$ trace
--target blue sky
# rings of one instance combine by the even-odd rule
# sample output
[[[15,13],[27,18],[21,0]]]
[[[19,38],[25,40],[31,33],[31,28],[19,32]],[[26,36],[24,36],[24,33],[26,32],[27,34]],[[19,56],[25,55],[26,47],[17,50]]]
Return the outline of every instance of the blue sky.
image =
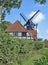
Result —
[[[20,11],[22,13],[23,12],[26,17],[29,18],[38,10],[40,10],[40,12],[37,17],[33,20],[34,23],[38,23],[38,37],[45,39],[48,39],[48,0],[47,0],[45,5],[41,5],[38,3],[35,4],[34,0],[23,0],[21,7],[19,9],[15,8],[15,9],[12,8],[10,12],[10,14],[5,13],[7,14],[6,15],[5,20],[10,21],[12,23],[13,23],[17,20],[18,20],[24,25],[26,23],[22,18],[20,15]]]

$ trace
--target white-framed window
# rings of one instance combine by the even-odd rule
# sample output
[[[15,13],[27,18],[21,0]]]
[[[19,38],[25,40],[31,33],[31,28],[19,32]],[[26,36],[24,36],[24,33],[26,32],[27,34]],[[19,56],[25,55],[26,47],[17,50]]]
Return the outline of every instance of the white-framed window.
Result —
[[[18,32],[18,36],[22,37],[20,36],[22,36],[22,32]]]

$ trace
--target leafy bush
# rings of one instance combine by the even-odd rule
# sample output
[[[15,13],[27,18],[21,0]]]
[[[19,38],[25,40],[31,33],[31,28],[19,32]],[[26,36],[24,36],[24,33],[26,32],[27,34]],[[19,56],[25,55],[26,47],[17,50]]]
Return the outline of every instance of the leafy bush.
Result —
[[[34,48],[32,48],[38,50],[43,48],[43,42],[39,41],[35,41],[34,44]]]
[[[48,48],[48,41],[44,41],[45,43],[45,48]]]
[[[28,42],[30,41],[27,40],[16,39],[15,37],[11,36],[8,34],[0,31],[0,65],[18,65],[20,61],[20,55],[23,55],[29,53],[29,52],[32,47],[32,45],[30,45],[30,42],[33,42],[32,41]]]

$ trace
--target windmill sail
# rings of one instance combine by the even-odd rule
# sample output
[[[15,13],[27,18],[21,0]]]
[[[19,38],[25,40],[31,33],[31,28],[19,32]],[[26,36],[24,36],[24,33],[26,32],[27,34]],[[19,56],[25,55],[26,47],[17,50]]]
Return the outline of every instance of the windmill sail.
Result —
[[[25,17],[23,13],[20,13],[21,17],[27,22],[27,18]]]
[[[35,15],[41,10],[38,10],[29,20],[29,21],[33,19],[35,17],[33,16],[37,16]]]
[[[23,21],[26,21],[26,24],[23,26],[26,26],[27,30],[31,30],[34,29],[35,25],[37,29],[37,25],[32,22],[32,19],[38,14],[39,10],[31,17],[31,18],[27,20],[27,18],[21,13],[20,12],[21,17],[25,20]]]

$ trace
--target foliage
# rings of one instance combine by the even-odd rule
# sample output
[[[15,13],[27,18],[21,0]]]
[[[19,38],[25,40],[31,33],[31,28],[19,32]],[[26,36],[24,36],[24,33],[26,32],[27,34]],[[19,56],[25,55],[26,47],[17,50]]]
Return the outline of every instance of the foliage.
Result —
[[[6,33],[3,32],[2,33],[0,32],[0,63],[1,65],[28,65],[29,62],[29,65],[31,65],[33,60],[31,58],[34,58],[35,59],[34,56],[36,56],[39,57],[40,56],[40,52],[37,52],[37,50],[36,51],[35,50],[33,50],[33,45],[35,41],[32,41],[32,40],[23,40],[23,39],[16,39],[15,37],[13,37]],[[38,43],[41,41],[38,41]],[[36,54],[38,54],[36,55]],[[41,48],[42,49],[42,48]],[[35,52],[34,52],[35,51]],[[39,55],[39,56],[38,56]],[[32,57],[33,56],[33,57]]]
[[[36,41],[35,40],[33,49],[38,50],[43,48],[43,42],[41,41]]]
[[[24,44],[24,39],[23,41],[22,39],[23,43],[19,41],[22,41],[19,39],[17,39],[9,35],[10,34],[1,33],[0,38],[0,64],[3,65],[18,65],[20,60],[20,58],[19,58],[22,53],[23,55],[27,53],[28,52],[30,51],[27,49],[30,49],[29,46]],[[26,40],[25,43],[27,44]],[[26,49],[26,47],[27,47],[27,48]]]
[[[22,0],[0,0],[0,16],[2,17],[2,21],[3,20],[6,14],[7,13],[5,12],[10,13],[11,8],[20,8]]]
[[[2,28],[4,30],[8,28],[11,24],[10,22],[6,21],[2,21],[0,24],[0,28]]]
[[[37,2],[41,4],[45,4],[46,2],[46,0],[35,0],[35,2]]]
[[[44,41],[45,43],[45,47],[48,48],[48,40]]]
[[[38,60],[34,60],[34,65],[48,65],[48,49],[46,50],[42,50],[45,52],[42,52],[43,56],[39,59]]]

